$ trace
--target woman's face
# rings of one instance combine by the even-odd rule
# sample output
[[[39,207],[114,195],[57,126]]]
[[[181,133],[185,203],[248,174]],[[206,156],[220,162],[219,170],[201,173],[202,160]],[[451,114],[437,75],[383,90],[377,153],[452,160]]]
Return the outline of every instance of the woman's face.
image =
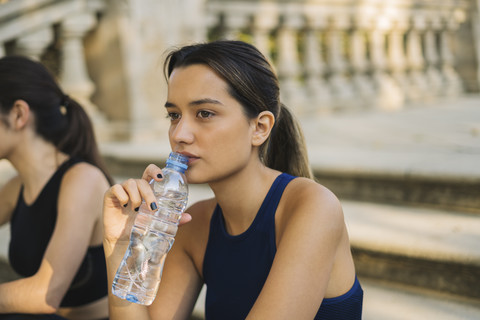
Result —
[[[6,158],[10,154],[12,150],[15,145],[14,140],[14,132],[11,127],[9,116],[9,113],[5,114],[2,112],[0,112],[0,159]]]
[[[252,140],[252,135],[254,131],[254,124],[245,116],[242,105],[227,92],[228,84],[210,68],[204,65],[199,64],[174,69],[169,79],[167,102],[165,106],[171,122],[169,133],[169,137],[172,150],[190,156],[189,167],[186,173],[189,183],[208,183],[218,181],[238,173],[251,161],[259,156],[253,153]]]

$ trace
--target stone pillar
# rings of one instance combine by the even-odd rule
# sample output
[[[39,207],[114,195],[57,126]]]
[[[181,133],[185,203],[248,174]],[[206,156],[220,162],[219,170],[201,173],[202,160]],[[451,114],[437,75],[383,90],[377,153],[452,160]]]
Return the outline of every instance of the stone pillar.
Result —
[[[294,113],[299,114],[302,112],[302,106],[304,102],[304,95],[302,91],[303,90],[298,81],[301,72],[297,46],[297,32],[303,25],[303,21],[299,15],[286,15],[282,17],[282,21],[278,31],[277,40],[278,55],[277,62],[278,74],[280,82],[281,92],[281,99]]]
[[[207,0],[175,0],[175,2],[179,4],[181,12],[181,20],[186,22],[180,26],[182,31],[181,36],[184,39],[188,39],[188,42],[200,42],[205,41],[207,35],[207,31],[205,19],[205,9]],[[164,6],[171,5],[172,1],[168,1]]]
[[[397,84],[386,71],[387,65],[387,60],[385,48],[386,34],[386,30],[391,27],[389,22],[383,21],[382,22],[380,17],[374,24],[370,34],[370,49],[373,81],[374,81],[377,93],[374,107],[386,110],[393,110],[400,109],[404,103],[404,96],[402,91]]]
[[[414,100],[415,97],[412,97],[411,92],[412,92],[410,82],[406,72],[407,63],[404,42],[404,36],[408,28],[408,21],[401,19],[403,20],[397,20],[392,23],[392,28],[388,36],[388,65],[392,75],[392,77],[396,82],[402,91],[406,101]]]
[[[374,104],[375,90],[374,83],[372,82],[372,78],[367,75],[370,66],[367,57],[367,43],[366,32],[367,22],[360,18],[356,18],[354,22],[350,37],[350,56],[352,67],[352,81],[356,91],[360,98],[357,103],[359,108],[366,107],[370,107]]]
[[[65,17],[61,24],[60,36],[62,45],[61,51],[60,72],[60,82],[64,91],[80,103],[86,110],[94,124],[97,136],[100,140],[104,140],[108,139],[108,131],[105,125],[105,121],[102,115],[91,101],[90,98],[95,89],[95,86],[88,76],[83,43],[83,39],[85,35],[96,23],[95,17],[90,13],[78,13],[71,16]]]
[[[53,32],[52,28],[49,26],[44,28],[36,30],[21,37],[16,40],[15,45],[15,53],[17,54],[26,56],[31,58],[31,59],[39,61],[42,55],[48,46],[52,43],[54,39]]]
[[[480,87],[480,0],[477,0],[475,11],[472,14],[473,36],[476,55],[477,67],[477,81],[479,89]]]
[[[90,79],[87,72],[83,43],[83,38],[88,31],[94,26],[95,20],[92,14],[84,13],[80,13],[73,16],[67,16],[61,25],[61,32],[60,34],[62,46],[61,54],[60,81],[62,86],[65,91],[80,102],[88,111],[91,116],[96,116],[98,112],[90,101],[90,97],[95,89],[93,83]]]
[[[426,70],[426,76],[430,90],[435,96],[441,95],[443,91],[442,78],[438,68],[440,60],[436,41],[436,32],[441,28],[441,24],[440,17],[434,17],[428,22],[430,22],[425,33],[424,45],[425,49],[425,58],[427,67]]]
[[[317,14],[315,15],[307,16],[307,26],[305,38],[304,58],[303,56],[306,77],[305,82],[307,93],[308,106],[305,111],[310,114],[318,113],[322,114],[326,112],[329,112],[332,106],[332,99],[329,86],[325,80],[326,68],[320,40],[321,30],[325,30],[325,19]]]
[[[234,40],[238,40],[242,29],[248,25],[248,15],[244,14],[240,12],[235,12],[225,11],[225,18],[224,22],[225,24],[225,28],[223,36],[225,39]]]
[[[330,73],[329,82],[335,102],[335,107],[343,109],[351,106],[355,95],[354,89],[346,74],[348,65],[342,49],[342,36],[349,27],[350,23],[347,16],[332,16],[329,20],[329,27],[327,33],[327,61]]]
[[[275,29],[278,24],[279,16],[275,9],[278,7],[274,5],[273,7],[267,4],[261,4],[260,8],[253,17],[252,29],[252,33],[253,43],[260,52],[262,52],[269,61],[272,62],[270,51],[270,37],[271,31]]]
[[[428,83],[424,72],[425,62],[422,49],[422,45],[421,32],[425,30],[426,26],[425,17],[419,14],[413,13],[411,24],[411,27],[407,34],[407,40],[406,47],[409,72],[409,77],[411,84],[410,91],[411,89],[411,96],[417,99],[423,99],[428,93],[429,95]]]
[[[455,20],[451,18],[444,22],[444,26],[440,33],[440,41],[441,63],[441,72],[443,79],[444,87],[444,91],[445,95],[450,96],[456,96],[463,91],[461,80],[454,68],[455,64],[455,57],[452,50],[452,37],[454,36],[453,31],[459,28]]]

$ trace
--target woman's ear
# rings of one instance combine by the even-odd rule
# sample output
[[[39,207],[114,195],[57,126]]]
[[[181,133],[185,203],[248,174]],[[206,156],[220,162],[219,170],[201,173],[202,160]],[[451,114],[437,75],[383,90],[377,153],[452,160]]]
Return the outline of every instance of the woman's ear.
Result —
[[[275,122],[275,118],[272,112],[268,111],[262,111],[253,121],[254,130],[252,137],[252,146],[261,146],[269,137]]]
[[[9,115],[12,127],[14,129],[20,130],[24,128],[28,123],[31,117],[31,112],[28,103],[23,100],[16,100],[13,107],[10,112],[10,115]]]

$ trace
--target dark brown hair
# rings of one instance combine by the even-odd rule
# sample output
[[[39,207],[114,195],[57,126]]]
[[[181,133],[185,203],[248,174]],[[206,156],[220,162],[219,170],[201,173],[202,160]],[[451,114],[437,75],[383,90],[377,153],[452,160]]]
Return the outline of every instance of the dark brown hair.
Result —
[[[253,46],[247,43],[239,41],[221,40],[212,42],[186,46],[169,53],[165,62],[164,69],[167,82],[174,68],[198,64],[202,64],[208,66],[227,82],[229,86],[228,90],[231,96],[237,100],[243,107],[247,118],[254,118],[264,111],[271,111],[275,117],[275,124],[270,137],[260,148],[260,157],[266,166],[296,176],[313,177],[309,164],[306,147],[302,131],[292,113],[280,101],[280,96],[278,79],[271,66],[263,55]]]
[[[84,109],[73,99],[64,94],[49,71],[40,63],[21,56],[8,56],[0,59],[0,112],[5,115],[12,109],[16,100],[24,100],[29,106],[34,115],[36,133],[46,140],[50,142],[60,151],[72,157],[77,157],[101,169],[109,181],[113,182],[104,165],[99,152],[94,133],[92,124]]]

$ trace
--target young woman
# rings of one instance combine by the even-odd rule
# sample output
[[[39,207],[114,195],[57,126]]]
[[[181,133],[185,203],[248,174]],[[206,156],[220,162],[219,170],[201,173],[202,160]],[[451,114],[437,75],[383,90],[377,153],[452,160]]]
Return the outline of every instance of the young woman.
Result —
[[[110,295],[110,319],[188,319],[203,284],[207,285],[206,302],[206,319],[361,319],[363,292],[356,276],[341,206],[335,195],[312,179],[302,134],[287,108],[280,103],[278,81],[266,59],[251,45],[235,41],[218,41],[212,43],[187,46],[169,54],[165,66],[168,83],[168,96],[165,107],[171,122],[169,136],[172,149],[189,157],[189,167],[186,173],[189,183],[208,183],[216,197],[195,204],[187,210],[191,216],[185,216],[184,221],[194,218],[179,229],[174,246],[167,257],[159,290],[154,302],[149,308],[129,303]],[[162,173],[158,167],[150,164],[141,179],[126,181],[109,189],[104,197],[104,244],[110,285],[127,246],[135,209],[144,199],[148,204],[155,201],[146,181]]]
[[[21,277],[17,280],[0,284],[0,319],[58,319],[62,316],[71,319],[100,319],[108,317],[107,281],[102,243],[103,234],[101,217],[103,195],[110,185],[110,179],[101,163],[90,120],[80,105],[63,93],[52,76],[43,65],[23,57],[11,57],[0,58],[0,158],[9,160],[19,174],[0,188],[0,224],[10,222],[11,238],[9,246],[9,258],[11,266]]]

